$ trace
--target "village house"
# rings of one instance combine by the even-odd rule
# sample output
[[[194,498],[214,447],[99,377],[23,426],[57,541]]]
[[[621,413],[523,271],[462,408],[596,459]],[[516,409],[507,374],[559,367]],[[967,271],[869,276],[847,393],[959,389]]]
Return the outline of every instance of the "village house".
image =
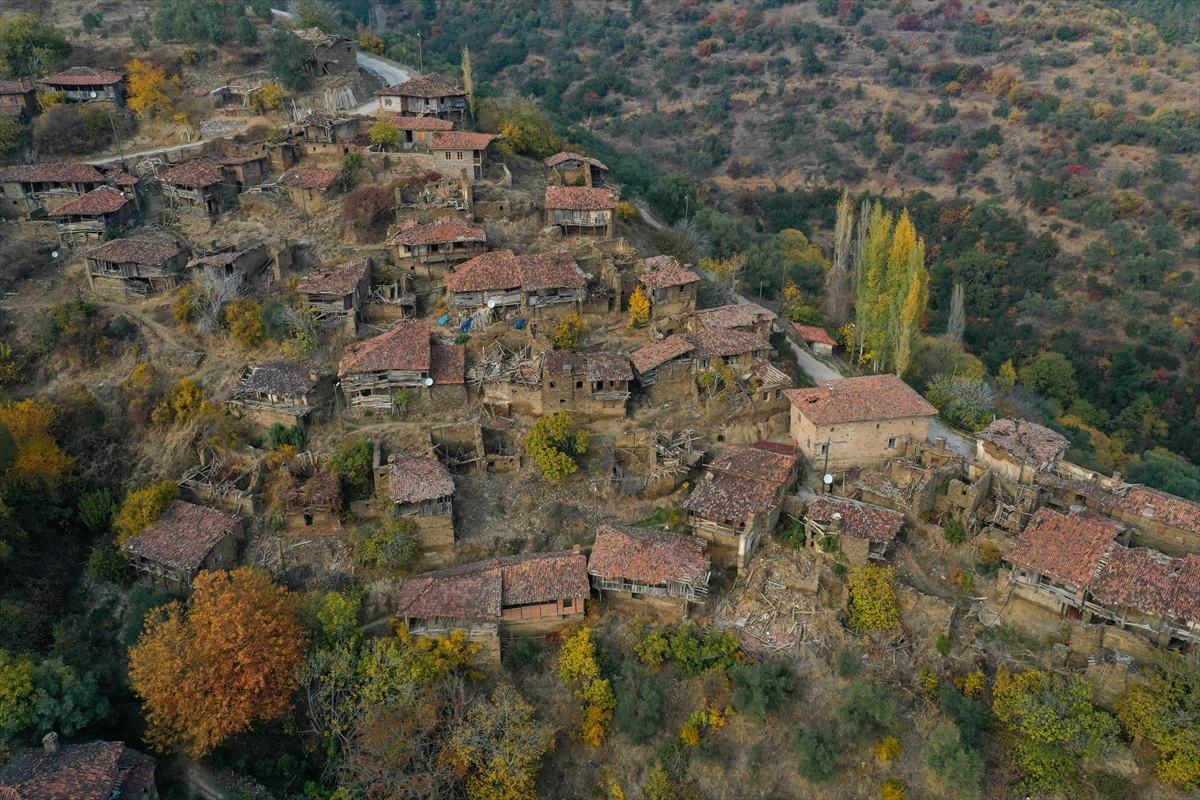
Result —
[[[883,560],[900,533],[904,523],[904,514],[894,510],[853,500],[822,496],[810,503],[805,514],[806,543],[811,548],[818,548],[825,552],[841,551],[851,564],[865,563],[869,560]]]
[[[297,122],[289,130],[300,135],[305,141],[305,152],[314,155],[331,155],[339,157],[348,153],[350,147],[359,136],[361,117],[343,117],[321,111],[314,111]]]
[[[357,56],[358,50],[355,42],[335,34],[327,33],[316,27],[304,29],[294,29],[293,33],[309,47],[309,52],[305,55],[304,69],[314,76],[339,75],[356,75],[358,70]]]
[[[683,336],[676,334],[634,351],[629,357],[637,379],[652,404],[661,405],[670,401],[697,397],[696,384],[692,366],[693,345]]]
[[[1118,544],[1113,546],[1087,587],[1087,596],[1082,607],[1085,621],[1099,620],[1109,625],[1134,632],[1163,647],[1200,643],[1200,557],[1174,558],[1147,548],[1127,548]]]
[[[594,588],[602,601],[629,605],[639,609],[649,607],[686,618],[690,603],[706,603],[711,567],[706,541],[698,537],[671,532],[612,525],[604,525],[597,529],[594,545],[588,561],[588,571]]]
[[[740,571],[746,568],[764,536],[774,530],[779,518],[784,498],[799,477],[801,460],[798,455],[756,445],[736,445],[721,451],[705,469],[705,474],[682,505],[688,515],[688,522],[696,535],[710,542],[714,560],[723,566],[732,566]]]
[[[374,92],[380,98],[379,107],[382,114],[396,114],[406,117],[434,117],[462,124],[468,106],[466,90],[450,79],[438,74],[417,75],[403,83],[385,88]]]
[[[575,186],[596,187],[604,182],[602,173],[608,171],[608,167],[596,159],[571,152],[560,152],[544,160],[545,165],[550,168],[550,179],[557,186]]]
[[[587,281],[571,253],[559,252],[535,255],[514,255],[509,249],[484,253],[458,266],[446,279],[449,305],[457,309],[493,309],[499,312],[516,309],[526,312],[559,312],[576,310],[587,297]]]
[[[118,798],[125,800],[158,800],[155,778],[156,761],[151,757],[127,747],[122,742],[94,741],[84,744],[59,745],[58,733],[51,731],[42,738],[42,748],[19,748],[0,772],[0,796],[12,800],[108,800]]]
[[[421,548],[425,550],[444,550],[453,549],[455,542],[453,511],[454,482],[448,469],[438,461],[428,458],[393,454],[388,456],[387,477],[388,494],[393,506],[393,513],[396,517],[413,519],[417,525]]]
[[[136,209],[133,195],[107,186],[102,186],[56,208],[48,215],[55,220],[60,242],[64,247],[73,247],[103,240],[107,236],[123,229],[134,215]]]
[[[838,470],[881,463],[901,453],[905,436],[917,442],[926,442],[930,422],[937,414],[937,409],[895,375],[878,375],[821,382],[816,388],[788,390],[786,394],[791,404],[791,435],[806,457],[818,468]]]
[[[248,243],[245,247],[231,246],[218,251],[193,258],[186,267],[193,275],[206,274],[215,277],[229,277],[237,274],[244,280],[248,280],[262,271],[272,261],[270,251],[265,242]]]
[[[838,343],[825,329],[817,326],[802,325],[798,323],[792,323],[793,329],[804,344],[817,355],[832,356],[833,349]]]
[[[614,234],[615,213],[619,200],[619,192],[613,189],[570,186],[548,186],[545,195],[545,226],[558,226],[563,236],[591,236],[612,239]]]
[[[633,377],[632,369],[627,358],[615,353],[578,354],[567,351],[548,351],[542,355],[542,414],[564,409],[584,415],[591,419],[626,417],[627,402],[630,395],[629,384]]]
[[[295,205],[303,210],[306,215],[323,213],[328,207],[327,198],[337,179],[337,173],[333,170],[317,168],[302,168],[286,175],[279,182]]]
[[[414,636],[434,638],[462,630],[468,638],[485,646],[484,660],[499,662],[501,635],[544,635],[583,617],[590,590],[586,558],[577,548],[573,551],[534,553],[486,560],[411,577],[402,584],[396,615]]]
[[[0,169],[0,215],[11,218],[25,217],[37,211],[52,212],[62,205],[72,201],[106,184],[103,174],[91,165],[74,163],[55,163],[11,166]]]
[[[261,184],[266,181],[269,175],[270,164],[269,157],[264,153],[250,153],[224,156],[218,162],[225,174],[226,179],[233,183],[237,194],[241,194],[247,189]]]
[[[660,333],[668,335],[675,332],[676,328],[670,326],[670,321],[680,317],[690,317],[696,310],[697,286],[701,279],[697,273],[685,268],[671,256],[657,256],[645,260],[646,269],[639,278],[651,303],[651,317]]]
[[[1023,485],[1032,485],[1038,472],[1051,471],[1063,457],[1070,444],[1065,437],[1043,426],[1022,420],[997,419],[975,435],[977,449],[976,461],[990,468],[1006,480]]]
[[[1200,554],[1200,504],[1153,488],[1137,485],[1133,485],[1122,489],[1113,500],[1109,512],[1116,519],[1124,523],[1131,529],[1132,541],[1135,545],[1151,547],[1172,555],[1181,557],[1191,554]]]
[[[411,218],[389,228],[386,241],[388,245],[396,247],[399,259],[413,270],[417,263],[428,264],[450,264],[470,259],[487,251],[486,234],[483,227],[454,216],[448,216],[431,223],[422,224]]]
[[[179,209],[199,211],[209,216],[214,216],[236,204],[236,192],[226,176],[225,171],[220,165],[208,158],[198,158],[167,170],[160,177],[161,190],[169,205]]]
[[[444,175],[462,171],[470,180],[482,181],[488,162],[488,150],[492,141],[498,137],[491,134],[460,131],[447,131],[436,134],[431,145],[434,161],[434,169]]]
[[[465,348],[457,345],[431,345],[429,324],[423,322],[404,321],[385,333],[347,347],[339,366],[338,375],[342,392],[353,409],[392,414],[406,411],[415,404],[431,404],[440,407],[461,405],[465,400]]]
[[[341,527],[342,495],[340,478],[327,460],[310,452],[299,454],[279,468],[271,487],[271,494],[279,518],[288,529],[328,529]]]
[[[393,116],[385,117],[385,121],[392,125],[400,132],[401,138],[400,144],[404,150],[428,150],[431,146],[435,136],[439,133],[453,130],[453,123],[449,120],[435,117],[403,116]]]
[[[243,371],[240,385],[228,402],[231,413],[238,417],[251,419],[265,427],[278,423],[288,427],[296,425],[308,426],[330,406],[333,390],[331,375],[302,364],[283,362],[269,362],[261,365],[246,367]]]
[[[42,78],[39,82],[47,92],[62,92],[67,103],[80,104],[98,101],[106,101],[121,107],[124,103],[125,88],[123,75],[112,71],[84,66],[76,66],[58,74]]]
[[[24,78],[9,80],[0,80],[0,117],[13,118],[23,123],[31,120],[37,111],[36,86],[31,80]]]
[[[142,582],[154,588],[180,594],[190,593],[193,581],[201,570],[228,569],[236,565],[238,543],[242,535],[242,520],[235,515],[176,499],[155,523],[124,543],[122,547]]]
[[[1049,509],[1040,509],[1014,544],[1002,557],[1011,568],[1009,579],[1016,588],[1015,593],[1024,599],[1061,614],[1072,608],[1076,616],[1083,605],[1088,584],[1105,561],[1114,544],[1125,532],[1124,527],[1109,518],[1088,513],[1071,513],[1064,515]]]
[[[183,283],[189,250],[175,241],[152,241],[133,239],[117,239],[102,244],[85,252],[89,282],[94,290],[119,289],[131,294],[147,296],[156,292],[173,290]]]
[[[454,172],[449,176],[416,183],[396,186],[394,190],[396,217],[397,222],[415,218],[418,222],[433,222],[450,215],[457,215],[469,222],[475,222],[474,205],[474,190],[465,172]],[[441,174],[432,172],[427,178]]]
[[[718,330],[735,330],[754,334],[764,340],[768,340],[771,332],[772,322],[778,317],[775,313],[757,304],[749,302],[745,303],[723,306],[695,311],[691,326],[693,330],[713,329]]]
[[[371,261],[369,257],[360,259],[348,265],[330,267],[309,277],[296,286],[295,292],[304,298],[307,305],[321,317],[342,316],[352,319],[359,317],[360,309],[370,296]]]
[[[692,346],[692,356],[696,371],[713,370],[729,366],[741,371],[750,370],[763,361],[769,359],[773,349],[769,343],[755,334],[735,329],[710,328],[682,335]]]

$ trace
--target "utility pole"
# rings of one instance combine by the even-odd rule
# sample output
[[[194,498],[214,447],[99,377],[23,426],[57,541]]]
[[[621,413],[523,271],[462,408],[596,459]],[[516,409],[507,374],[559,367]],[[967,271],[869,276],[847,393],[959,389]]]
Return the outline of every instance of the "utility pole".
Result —
[[[828,465],[832,441],[829,437],[825,446],[825,457],[822,478],[826,493],[828,493],[830,489],[830,484],[824,483],[824,476],[829,474],[828,471]]]
[[[123,149],[117,128],[113,119],[111,107],[106,107],[107,113],[121,160],[122,170],[128,174],[128,167],[123,153]],[[133,185],[133,194],[139,217],[143,216],[143,211],[140,202],[137,185]]]
[[[418,39],[419,57],[419,72],[423,74],[423,47],[422,38],[419,30],[416,34]]]

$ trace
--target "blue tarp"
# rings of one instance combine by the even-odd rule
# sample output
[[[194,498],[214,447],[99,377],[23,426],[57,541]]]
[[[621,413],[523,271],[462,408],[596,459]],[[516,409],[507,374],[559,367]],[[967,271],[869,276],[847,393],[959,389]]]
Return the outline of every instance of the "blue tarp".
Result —
[[[449,318],[449,314],[447,313],[438,318],[437,323],[439,325],[445,325]]]
[[[515,325],[515,330],[523,330],[527,324],[527,320],[523,319],[519,319]]]
[[[472,319],[473,318],[469,318],[463,322],[460,327],[460,332],[467,332],[471,329]]]

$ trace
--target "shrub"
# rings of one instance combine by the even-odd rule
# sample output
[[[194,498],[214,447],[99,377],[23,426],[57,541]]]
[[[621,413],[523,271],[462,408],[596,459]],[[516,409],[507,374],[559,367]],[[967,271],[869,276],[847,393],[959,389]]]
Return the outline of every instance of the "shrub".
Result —
[[[277,450],[286,445],[293,447],[299,451],[304,450],[309,442],[309,433],[302,425],[294,425],[288,428],[279,423],[274,423],[268,428],[267,435],[270,449]]]
[[[894,584],[895,576],[894,568],[877,566],[873,564],[861,564],[854,567],[847,578],[850,596],[848,607],[850,627],[860,631],[894,631],[900,629],[900,618],[898,600]]]
[[[662,694],[660,681],[632,663],[627,662],[622,665],[619,675],[613,683],[617,702],[615,722],[618,731],[629,738],[634,745],[645,744],[657,730],[661,719]]]
[[[950,654],[952,646],[952,641],[949,635],[945,634],[939,634],[935,642],[935,649],[940,655],[944,657]]]
[[[619,221],[628,222],[640,218],[640,212],[633,204],[626,201],[622,201],[618,203],[616,214]]]
[[[385,186],[371,184],[353,190],[345,199],[342,211],[343,218],[361,236],[381,234],[382,228],[392,217],[393,194]]]
[[[943,538],[948,542],[955,545],[962,544],[965,540],[965,533],[962,523],[955,519],[951,519],[946,521],[943,527]]]
[[[238,345],[247,349],[257,347],[265,338],[265,329],[262,313],[262,306],[253,300],[243,299],[237,299],[229,303],[225,310],[225,316],[230,328],[231,336]]]
[[[957,115],[957,110],[947,99],[943,98],[942,102],[932,110],[931,117],[933,121],[940,124],[948,121]]]
[[[587,453],[589,438],[588,430],[574,428],[569,413],[564,410],[539,418],[526,438],[525,447],[527,455],[534,459],[548,480],[557,481],[577,471],[578,467],[577,458]]]
[[[936,727],[931,734],[924,753],[924,759],[926,767],[942,778],[964,798],[974,798],[979,796],[979,786],[983,771],[983,762],[978,752],[968,749],[963,745],[958,727],[953,722],[944,722]]]
[[[98,533],[108,530],[112,523],[114,517],[120,509],[108,491],[95,491],[82,496],[79,505],[79,513],[80,521],[93,533]]]
[[[367,499],[371,496],[372,478],[372,446],[364,437],[354,437],[343,441],[329,464],[338,475],[341,483],[344,502],[347,506],[355,501]]]
[[[354,558],[358,564],[368,567],[409,570],[420,562],[421,552],[418,526],[414,518],[386,518],[378,524],[359,531],[354,538]]]
[[[696,626],[691,623],[684,623],[671,638],[671,656],[683,673],[689,677],[695,677],[707,671],[717,669],[726,669],[739,660],[741,651],[740,642],[734,634],[723,631],[715,627],[710,628],[702,640],[696,633]]]
[[[114,583],[123,586],[130,586],[134,582],[135,574],[128,560],[122,552],[113,546],[106,546],[92,550],[88,557],[87,566],[88,573],[92,580],[98,583]]]
[[[728,668],[727,674],[733,685],[732,702],[735,709],[752,717],[763,719],[769,712],[785,705],[796,687],[789,668],[782,664],[757,664],[753,665],[735,664]]]
[[[947,683],[939,686],[937,694],[942,712],[957,724],[964,747],[977,750],[981,746],[986,720],[986,707],[975,697],[967,697],[954,686]],[[985,687],[986,677],[980,672],[972,672],[962,678],[963,687],[981,696]]]
[[[839,678],[848,679],[853,677],[858,673],[861,666],[861,660],[859,655],[855,650],[847,648],[838,651],[835,657],[834,664],[836,673]]]
[[[898,758],[902,751],[902,746],[900,740],[893,736],[886,736],[879,740],[874,747],[874,751],[877,758],[881,761],[886,762],[890,762]]]
[[[531,666],[535,665],[540,659],[541,651],[536,640],[525,637],[515,637],[505,645],[502,660],[503,667],[510,672],[520,672]]]
[[[847,697],[838,707],[836,713],[839,731],[845,736],[863,746],[877,735],[886,731],[896,723],[896,701],[886,686],[859,680],[853,683]]]
[[[955,48],[960,54],[977,56],[993,52],[998,48],[1000,36],[999,32],[994,26],[984,25],[973,19],[964,20],[954,41]]]
[[[881,800],[906,800],[907,797],[905,784],[900,780],[895,778],[891,778],[884,781],[881,787]]]
[[[838,775],[840,755],[840,742],[835,732],[826,727],[804,726],[793,732],[792,747],[799,757],[798,773],[812,783],[824,783],[832,781]]]

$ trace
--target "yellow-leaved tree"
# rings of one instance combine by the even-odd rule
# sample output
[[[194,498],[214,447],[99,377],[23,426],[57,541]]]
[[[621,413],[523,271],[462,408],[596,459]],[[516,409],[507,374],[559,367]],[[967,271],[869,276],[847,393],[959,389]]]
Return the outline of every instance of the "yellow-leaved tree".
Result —
[[[5,480],[28,489],[56,489],[68,482],[75,459],[64,452],[57,443],[52,433],[55,411],[50,405],[32,400],[25,400],[0,406],[0,422],[9,432],[16,449],[15,456],[5,475]]]
[[[631,296],[629,306],[630,313],[629,322],[632,327],[641,327],[648,323],[650,319],[651,309],[651,302],[643,286],[639,285]]]
[[[178,496],[178,482],[171,480],[167,480],[131,493],[127,496],[113,522],[113,526],[117,533],[117,545],[122,544],[130,538],[139,534],[148,527],[156,522]]]
[[[593,746],[601,746],[609,732],[617,705],[614,692],[609,681],[600,677],[600,666],[593,628],[582,627],[565,641],[559,653],[559,675],[562,680],[575,685],[575,694],[582,702],[582,710],[579,737]]]
[[[535,460],[546,478],[552,481],[560,480],[578,470],[577,458],[587,453],[590,432],[574,427],[569,413],[563,410],[540,418],[536,421],[526,438],[525,446],[526,454]]]
[[[1149,671],[1150,683],[1132,682],[1115,706],[1118,718],[1130,734],[1151,744],[1158,753],[1157,773],[1161,781],[1190,792],[1200,791],[1200,729],[1195,720],[1196,698],[1200,696],[1200,660],[1175,653],[1162,653]]]
[[[883,567],[872,564],[860,564],[851,570],[847,579],[849,591],[848,615],[850,628],[864,632],[880,631],[885,632],[900,630],[901,624],[899,607],[895,584],[895,571],[893,567]]]
[[[453,733],[449,745],[456,771],[466,775],[467,796],[472,800],[536,800],[537,794],[536,785],[544,754],[554,747],[553,728],[534,719],[534,708],[510,686],[500,685],[490,699],[482,699],[473,706]]]
[[[163,66],[135,59],[126,64],[128,79],[128,89],[127,106],[140,115],[151,117],[170,114],[182,90],[182,82],[178,75],[168,77]]]

